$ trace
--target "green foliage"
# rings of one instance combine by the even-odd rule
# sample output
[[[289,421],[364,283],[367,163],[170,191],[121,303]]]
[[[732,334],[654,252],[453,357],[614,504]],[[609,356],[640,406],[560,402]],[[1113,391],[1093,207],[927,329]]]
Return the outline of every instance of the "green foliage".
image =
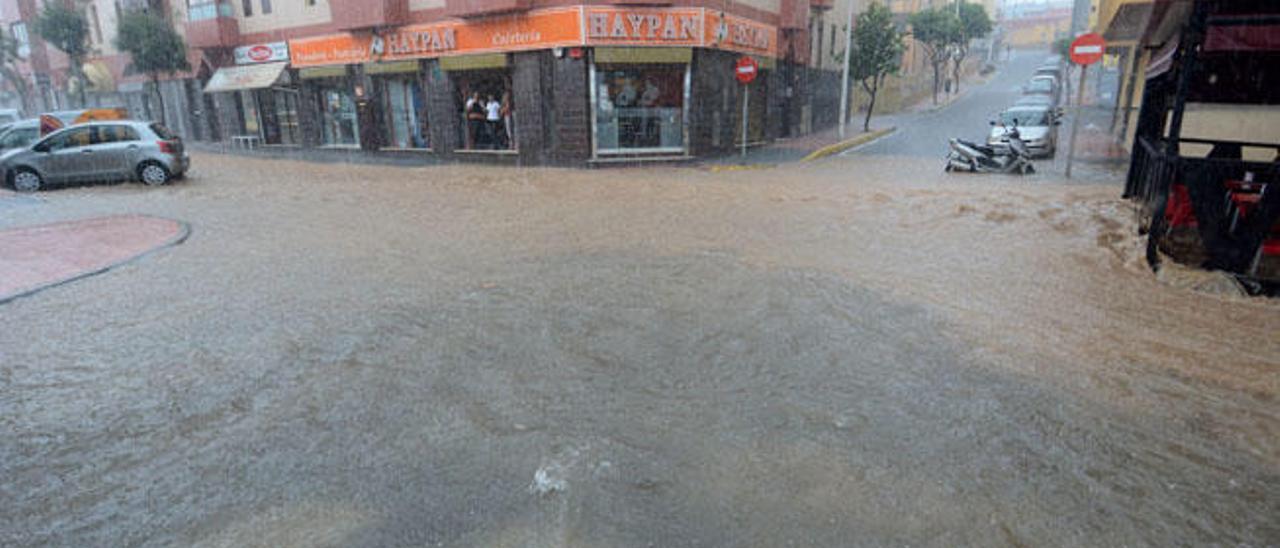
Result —
[[[45,42],[66,54],[73,60],[82,61],[90,52],[88,23],[80,12],[69,7],[61,2],[47,2],[43,10],[34,22],[33,29]]]
[[[895,73],[900,65],[900,58],[904,49],[903,34],[896,28],[889,9],[878,3],[872,3],[866,11],[858,15],[853,33],[853,47],[850,61],[850,77],[860,81]]]
[[[1068,37],[1064,37],[1056,40],[1053,44],[1052,51],[1065,59],[1069,59],[1070,55],[1070,46],[1072,39]]]
[[[869,130],[869,122],[875,103],[876,96],[886,76],[897,72],[905,46],[902,32],[897,29],[889,9],[878,3],[873,2],[866,11],[857,16],[852,38],[852,53],[849,60],[849,72],[851,77],[859,81],[863,87],[871,96],[864,122],[864,131]]]
[[[950,46],[955,44],[960,33],[960,23],[953,10],[941,9],[929,9],[914,13],[909,17],[908,21],[912,28],[911,33],[913,38],[922,45],[926,52],[933,71],[933,102],[937,104],[937,95],[940,87],[941,73],[950,56]]]
[[[914,39],[922,44],[930,53],[932,58],[934,52],[940,52],[945,60],[947,47],[955,42],[959,33],[959,23],[953,11],[948,9],[929,9],[910,14],[908,21],[911,27],[911,34]]]
[[[129,11],[122,15],[114,43],[118,49],[129,54],[135,71],[150,74],[154,81],[161,73],[170,73],[190,69],[184,42],[167,21],[149,12],[139,11]]]
[[[962,0],[959,0],[960,14],[956,20],[953,36],[953,73],[955,84],[954,90],[958,93],[962,72],[963,61],[967,57],[972,40],[983,37],[990,33],[992,29],[992,23],[983,6],[975,3],[967,3]]]
[[[23,77],[18,67],[19,63],[23,60],[19,54],[19,43],[7,33],[0,32],[0,80],[14,90],[20,98],[24,110],[30,109],[29,101],[30,87],[28,83]]]
[[[83,14],[62,2],[47,2],[39,16],[34,21],[33,30],[48,44],[66,54],[70,60],[68,74],[80,82],[79,91],[81,105],[86,104],[85,95],[86,79],[83,73],[84,60],[91,51],[89,41],[89,28]],[[70,79],[67,84],[70,88]]]
[[[959,34],[966,45],[971,40],[984,37],[992,31],[993,23],[982,4],[962,2],[958,27]]]

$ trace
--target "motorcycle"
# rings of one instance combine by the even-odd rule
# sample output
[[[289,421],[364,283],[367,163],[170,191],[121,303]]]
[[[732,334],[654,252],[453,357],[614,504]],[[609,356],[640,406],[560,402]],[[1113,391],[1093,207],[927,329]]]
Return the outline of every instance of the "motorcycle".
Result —
[[[950,139],[950,149],[944,171],[962,170],[971,172],[1029,174],[1034,173],[1035,169],[1030,159],[1030,154],[1015,125],[1007,133],[1008,147],[997,147],[982,145],[961,139],[955,138]]]

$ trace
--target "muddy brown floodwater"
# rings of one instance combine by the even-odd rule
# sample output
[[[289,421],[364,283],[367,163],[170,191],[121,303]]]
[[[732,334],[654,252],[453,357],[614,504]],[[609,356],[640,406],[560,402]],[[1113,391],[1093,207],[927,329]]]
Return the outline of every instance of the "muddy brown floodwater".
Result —
[[[911,157],[837,158],[809,167],[721,173],[684,169],[594,170],[326,165],[202,155],[190,180],[158,190],[126,185],[43,192],[40,201],[3,209],[0,228],[113,213],[144,213],[189,221],[189,241],[119,269],[0,305],[0,546],[374,546],[545,547],[824,546],[1272,546],[1280,544],[1280,311],[1274,301],[1206,295],[1160,284],[1142,265],[1132,217],[1115,184],[1065,186],[1051,179],[942,175],[940,166]]]

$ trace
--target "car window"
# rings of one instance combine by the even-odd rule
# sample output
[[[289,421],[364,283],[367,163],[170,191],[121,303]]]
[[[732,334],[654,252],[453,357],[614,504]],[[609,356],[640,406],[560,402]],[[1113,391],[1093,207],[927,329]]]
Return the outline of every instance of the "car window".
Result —
[[[105,126],[96,126],[93,142],[96,144],[106,144],[118,142],[137,141],[139,137],[136,131],[131,127],[120,125],[107,125]]]
[[[14,148],[20,146],[21,137],[17,131],[10,130],[0,135],[0,147],[5,148]]]
[[[161,124],[157,123],[150,124],[150,128],[160,139],[169,140],[177,139],[179,137],[171,132],[168,128]]]
[[[84,146],[91,144],[90,128],[77,128],[66,131],[51,138],[48,142],[48,150],[57,150],[73,148]]]
[[[7,132],[2,136],[0,136],[0,146],[7,148],[15,148],[25,146],[29,144],[36,138],[38,131],[36,128],[16,128]]]
[[[1050,80],[1044,79],[1040,79],[1036,80],[1032,80],[1027,86],[1027,90],[1033,92],[1048,92],[1052,91],[1052,84]]]
[[[1001,116],[1001,122],[1003,125],[1010,126],[1015,124],[1021,126],[1038,126],[1047,125],[1046,111],[1004,111]]]

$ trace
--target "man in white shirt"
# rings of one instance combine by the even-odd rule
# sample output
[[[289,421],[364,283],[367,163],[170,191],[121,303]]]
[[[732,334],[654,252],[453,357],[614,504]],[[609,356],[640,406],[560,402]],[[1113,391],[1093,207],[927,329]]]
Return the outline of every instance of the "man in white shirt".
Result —
[[[497,101],[493,95],[489,95],[485,105],[486,113],[486,119],[491,146],[495,149],[501,148],[500,147],[501,104]]]

